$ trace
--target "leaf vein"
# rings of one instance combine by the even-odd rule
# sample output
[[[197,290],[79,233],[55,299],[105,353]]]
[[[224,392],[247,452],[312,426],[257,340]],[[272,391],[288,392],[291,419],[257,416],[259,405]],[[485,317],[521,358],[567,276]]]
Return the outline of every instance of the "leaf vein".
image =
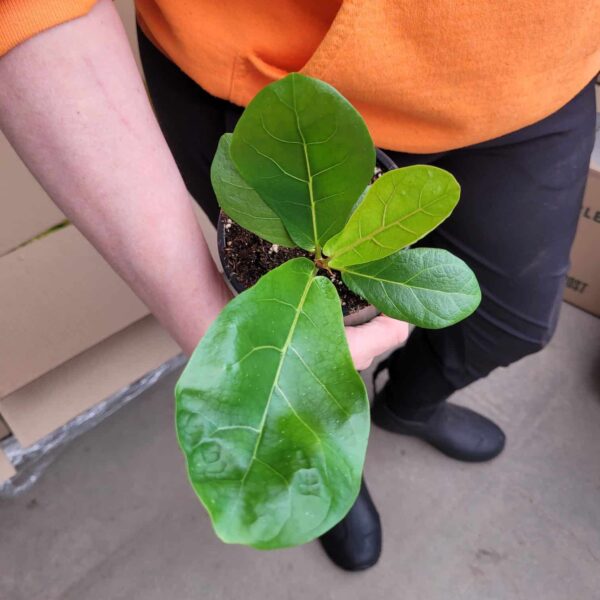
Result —
[[[307,179],[303,179],[294,175],[286,170],[274,159],[268,155],[262,152],[256,147],[245,140],[243,141],[258,154],[262,156],[272,162],[282,173],[291,178],[304,183],[308,183]],[[273,178],[271,177],[262,177],[265,178]]]
[[[264,120],[264,116],[261,112],[260,116],[262,129],[273,139],[280,142],[284,143],[300,145],[303,143],[296,140],[286,140],[275,135],[266,127]]]
[[[302,364],[309,373],[319,384],[327,393],[334,401],[343,413],[349,418],[351,416],[346,409],[342,406],[338,400],[331,392],[319,377],[310,367],[304,360],[303,358],[293,346],[290,346],[289,349],[293,351],[296,355]]]

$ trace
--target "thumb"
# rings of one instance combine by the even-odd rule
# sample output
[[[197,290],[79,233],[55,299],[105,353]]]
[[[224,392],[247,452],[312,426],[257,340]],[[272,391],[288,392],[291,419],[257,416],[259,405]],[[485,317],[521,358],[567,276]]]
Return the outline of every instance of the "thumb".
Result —
[[[392,348],[403,344],[407,339],[409,332],[409,328],[408,323],[394,319],[384,315],[380,315],[367,323],[356,327],[357,332],[360,336],[364,352],[376,356]]]

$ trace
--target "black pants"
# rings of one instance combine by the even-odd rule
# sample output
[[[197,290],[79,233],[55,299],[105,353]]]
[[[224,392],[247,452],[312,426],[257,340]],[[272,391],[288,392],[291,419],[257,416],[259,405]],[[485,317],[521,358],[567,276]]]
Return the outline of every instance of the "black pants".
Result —
[[[447,169],[456,177],[462,188],[461,199],[452,216],[419,244],[424,246],[445,248],[465,260],[477,275],[483,294],[481,306],[471,317],[451,327],[440,330],[416,329],[403,350],[390,360],[390,376],[396,383],[397,399],[409,414],[443,401],[455,391],[486,375],[498,366],[506,366],[545,347],[555,330],[569,261],[569,253],[577,223],[594,139],[595,105],[593,83],[589,84],[578,95],[559,111],[539,122],[503,137],[462,149],[431,155],[417,155],[388,151],[398,166],[428,163]],[[232,130],[243,109],[209,95],[160,53],[141,33],[139,39],[143,65],[150,93],[160,125],[190,192],[214,222],[218,216],[218,206],[210,184],[209,169],[221,133]]]

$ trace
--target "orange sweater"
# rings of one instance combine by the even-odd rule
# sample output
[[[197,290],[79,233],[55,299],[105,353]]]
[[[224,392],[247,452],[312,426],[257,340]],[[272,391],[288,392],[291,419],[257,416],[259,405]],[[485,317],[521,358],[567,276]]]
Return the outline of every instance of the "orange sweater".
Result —
[[[376,144],[384,148],[420,153],[441,151],[487,140],[526,126],[554,112],[574,96],[600,70],[600,3],[596,0],[502,0],[280,0],[137,0],[139,22],[147,34],[180,68],[212,94],[245,106],[261,87],[293,70],[323,79],[338,88],[363,114]],[[86,13],[94,0],[0,0],[0,55],[43,29]]]

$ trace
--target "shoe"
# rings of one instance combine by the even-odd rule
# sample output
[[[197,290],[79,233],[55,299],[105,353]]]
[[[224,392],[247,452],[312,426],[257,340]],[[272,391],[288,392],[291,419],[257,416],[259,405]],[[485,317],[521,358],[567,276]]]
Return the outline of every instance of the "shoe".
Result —
[[[382,390],[376,394],[371,410],[372,422],[380,428],[399,434],[415,436],[427,442],[449,457],[466,462],[481,462],[491,460],[500,454],[504,448],[506,438],[502,430],[492,421],[470,409],[444,401],[428,410],[424,418],[405,419],[396,414],[389,406],[388,401],[391,381],[388,381]]]
[[[363,479],[359,494],[354,504],[347,515],[335,526],[320,537],[320,542],[325,552],[334,563],[341,568],[348,571],[359,571],[367,569],[375,565],[381,555],[382,541],[382,535],[379,515]]]

